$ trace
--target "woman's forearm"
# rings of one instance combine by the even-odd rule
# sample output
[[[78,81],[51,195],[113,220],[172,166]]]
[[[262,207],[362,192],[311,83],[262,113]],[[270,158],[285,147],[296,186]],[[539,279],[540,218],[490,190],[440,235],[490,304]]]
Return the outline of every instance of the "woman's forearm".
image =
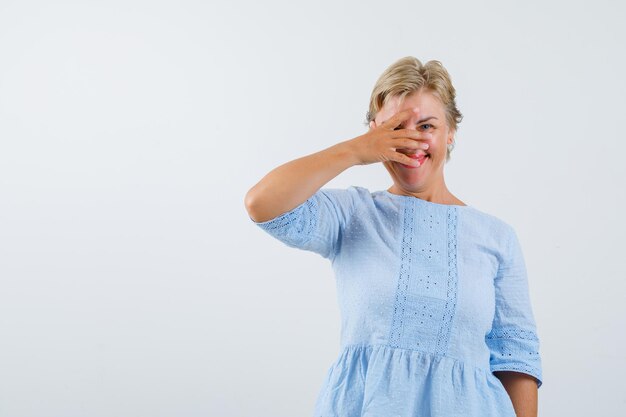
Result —
[[[358,164],[358,160],[353,153],[352,142],[348,140],[334,145],[321,151],[296,159],[279,166],[271,171],[249,190],[245,197],[245,205],[249,215],[253,220],[259,222],[269,220],[296,207],[308,199],[323,186],[342,172],[352,166]]]
[[[511,399],[517,417],[537,417],[538,411],[538,389],[536,379],[528,374],[511,371],[497,371],[493,373],[502,383]]]

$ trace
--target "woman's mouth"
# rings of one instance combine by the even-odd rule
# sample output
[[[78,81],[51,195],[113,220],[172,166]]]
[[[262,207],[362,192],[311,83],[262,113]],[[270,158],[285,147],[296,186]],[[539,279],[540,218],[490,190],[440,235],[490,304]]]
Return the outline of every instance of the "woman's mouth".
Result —
[[[420,153],[420,154],[414,153],[416,154],[405,154],[409,157],[413,159],[417,159],[418,160],[420,164],[419,166],[415,166],[407,165],[401,163],[399,164],[405,168],[412,169],[422,167],[424,163],[430,156],[429,154]]]

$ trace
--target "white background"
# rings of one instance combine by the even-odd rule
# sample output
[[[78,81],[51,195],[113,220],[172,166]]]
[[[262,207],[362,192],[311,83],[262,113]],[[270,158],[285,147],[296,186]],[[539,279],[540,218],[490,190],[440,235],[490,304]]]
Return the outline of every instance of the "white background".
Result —
[[[339,321],[331,264],[316,254],[288,248],[252,224],[243,205],[244,194],[273,167],[364,133],[368,100],[376,79],[389,64],[404,56],[440,60],[451,73],[463,119],[446,173],[447,187],[464,202],[509,222],[518,232],[526,259],[532,300],[541,343],[544,383],[539,392],[539,413],[545,416],[622,416],[626,403],[623,391],[625,326],[624,186],[625,6],[619,1],[432,2],[316,1],[211,2],[201,1],[0,1],[0,417],[105,416],[308,416],[327,369],[338,353]],[[330,182],[327,187],[365,186],[372,191],[388,188],[392,182],[381,163],[349,169]]]

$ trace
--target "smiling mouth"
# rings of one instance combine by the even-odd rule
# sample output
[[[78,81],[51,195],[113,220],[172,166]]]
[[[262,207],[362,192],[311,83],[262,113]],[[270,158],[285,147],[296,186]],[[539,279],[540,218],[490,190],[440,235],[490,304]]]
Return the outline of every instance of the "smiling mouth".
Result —
[[[417,159],[420,163],[421,164],[417,167],[415,166],[411,166],[400,163],[403,167],[408,168],[418,168],[422,166],[426,160],[426,159],[430,157],[430,154],[425,153],[421,152],[423,153],[407,153],[406,155],[411,158],[413,159]]]

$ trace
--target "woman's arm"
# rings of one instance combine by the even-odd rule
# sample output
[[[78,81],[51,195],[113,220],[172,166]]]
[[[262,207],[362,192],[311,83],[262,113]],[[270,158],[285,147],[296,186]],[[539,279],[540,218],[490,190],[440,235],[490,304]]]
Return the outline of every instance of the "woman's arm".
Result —
[[[537,381],[533,376],[523,373],[511,371],[495,371],[493,373],[502,383],[511,399],[517,417],[537,417],[538,411],[538,394]]]
[[[274,218],[282,213],[286,212],[301,204],[317,192],[320,188],[345,170],[358,163],[351,145],[351,141],[341,142],[321,151],[291,161],[279,166],[271,171],[247,192],[245,199],[245,205],[251,219],[257,222],[263,222]]]

